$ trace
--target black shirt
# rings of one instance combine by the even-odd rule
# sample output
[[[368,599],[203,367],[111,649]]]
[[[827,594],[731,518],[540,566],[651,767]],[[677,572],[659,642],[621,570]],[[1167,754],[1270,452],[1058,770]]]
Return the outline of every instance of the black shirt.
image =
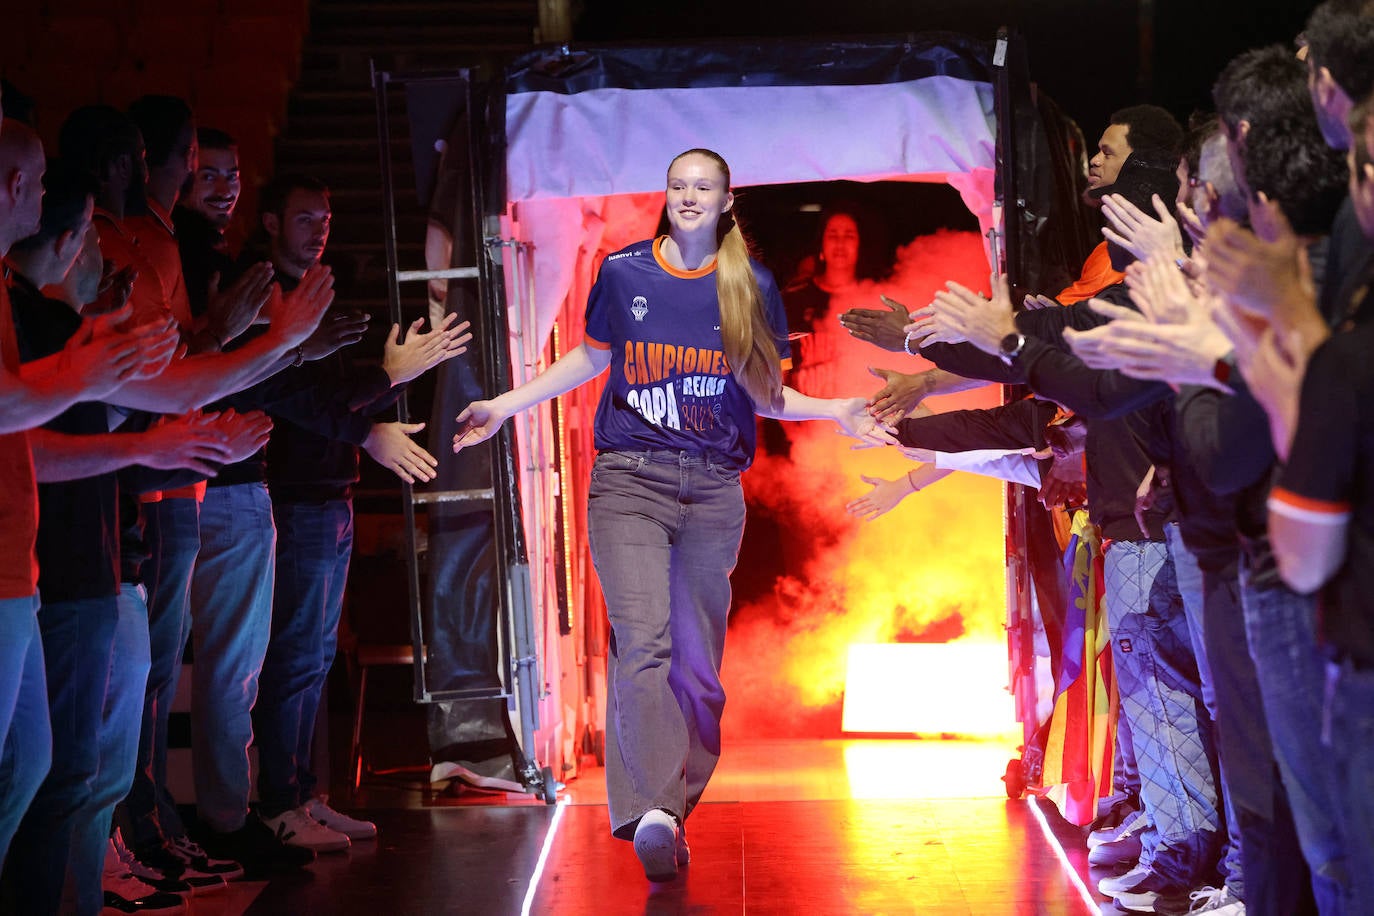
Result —
[[[1374,359],[1374,323],[1366,322],[1330,338],[1311,356],[1303,382],[1298,423],[1288,463],[1271,495],[1270,510],[1315,522],[1348,522],[1348,541],[1345,559],[1320,595],[1321,634],[1330,651],[1363,667],[1374,667]]]
[[[44,603],[115,596],[119,588],[119,525],[116,475],[112,472],[77,480],[39,484],[39,524],[36,551],[40,569],[39,590]],[[81,325],[82,319],[67,303],[47,298],[23,276],[15,274],[10,294],[21,362],[30,362],[59,352]],[[102,434],[109,431],[105,404],[97,402],[79,402],[45,424],[42,428],[70,435]]]

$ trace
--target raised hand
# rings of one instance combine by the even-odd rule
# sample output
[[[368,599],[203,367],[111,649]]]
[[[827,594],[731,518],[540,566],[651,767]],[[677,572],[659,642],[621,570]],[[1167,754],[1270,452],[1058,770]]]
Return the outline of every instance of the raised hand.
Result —
[[[174,323],[162,318],[127,330],[120,330],[132,313],[132,307],[126,304],[118,310],[87,321],[68,341],[61,353],[58,370],[65,376],[77,380],[86,397],[96,401],[131,379],[153,376],[160,373],[175,354],[180,339]]]
[[[408,423],[392,422],[375,424],[362,446],[377,463],[391,470],[406,483],[425,482],[432,480],[436,473],[437,459],[408,437],[424,429],[425,423]]]
[[[834,417],[844,435],[859,440],[862,447],[874,445],[895,445],[899,442],[891,433],[890,428],[879,422],[868,410],[867,401],[863,398],[836,399]]]
[[[1055,307],[1060,307],[1060,303],[1052,297],[1041,294],[1027,294],[1024,298],[1023,303],[1023,307],[1028,310],[1036,310]]]
[[[481,443],[492,437],[510,415],[498,409],[496,400],[474,401],[457,416],[456,421],[459,425],[459,430],[453,441],[453,450],[456,454],[463,448]]]
[[[1177,222],[1158,194],[1152,196],[1152,204],[1160,218],[1156,219],[1142,211],[1127,199],[1115,193],[1103,196],[1102,212],[1108,223],[1102,231],[1105,238],[1123,248],[1140,260],[1156,256],[1173,260],[1183,255],[1182,236]]]
[[[1208,316],[1185,325],[1163,325],[1144,322],[1115,322],[1069,338],[1071,349],[1090,367],[1100,369],[1116,369],[1132,377],[1150,381],[1161,381],[1176,385],[1191,384],[1213,387],[1229,394],[1233,390],[1215,377],[1216,363],[1232,350],[1229,340]]]
[[[208,425],[217,430],[225,437],[226,447],[230,453],[229,464],[244,460],[255,454],[267,444],[273,424],[269,416],[261,411],[251,411],[241,414],[230,408],[218,414],[206,415]]]
[[[307,270],[297,287],[289,294],[283,296],[275,285],[268,306],[271,328],[285,347],[292,348],[302,344],[317,328],[334,297],[332,270],[328,266],[317,264]]]
[[[882,368],[870,367],[869,373],[884,381],[884,386],[868,400],[868,406],[873,416],[881,423],[893,423],[907,416],[909,412],[918,406],[925,395],[925,388],[920,374],[907,374]]]
[[[1302,312],[1315,311],[1316,293],[1302,245],[1293,233],[1281,234],[1273,241],[1267,241],[1229,219],[1220,219],[1209,228],[1206,239],[1207,263],[1205,277],[1209,285],[1235,305],[1261,317],[1283,320]]]
[[[885,309],[849,309],[839,316],[840,323],[856,339],[871,343],[883,349],[895,352],[902,352],[906,344],[906,332],[903,327],[910,321],[907,307],[885,295],[880,295],[880,300]]]
[[[1179,269],[1175,260],[1162,256],[1156,256],[1137,263],[1129,279],[1130,294],[1144,318],[1157,324],[1185,324],[1206,318],[1211,310],[1214,297],[1206,294],[1200,288],[1194,289]]]
[[[220,275],[216,272],[210,279],[206,330],[213,335],[221,346],[243,334],[254,322],[270,298],[273,280],[273,268],[270,262],[260,262],[249,267],[234,283],[224,290],[219,289]]]
[[[1009,289],[1005,276],[995,274],[991,277],[992,299],[987,298],[953,281],[947,282],[947,289],[936,293],[933,309],[937,326],[944,330],[954,331],[983,352],[998,356],[1002,339],[1016,331]]]
[[[409,326],[405,343],[398,343],[400,325],[394,324],[384,347],[383,367],[395,385],[410,381],[442,362],[465,352],[472,337],[468,320],[455,326],[457,315],[449,312],[435,329],[427,333],[419,333],[425,319],[418,319]]]
[[[83,308],[83,313],[90,315],[98,315],[117,311],[123,308],[130,298],[137,275],[136,270],[131,264],[116,270],[113,261],[103,261],[101,280],[97,290],[96,299]]]
[[[908,495],[915,491],[905,475],[894,480],[888,480],[884,478],[861,475],[860,479],[871,486],[872,490],[860,497],[846,504],[846,511],[850,514],[868,521],[878,518],[896,506]]]
[[[334,312],[326,314],[317,327],[301,345],[301,352],[304,360],[309,361],[321,359],[344,347],[357,343],[364,335],[370,319],[367,314],[356,311]]]
[[[185,468],[207,476],[213,476],[219,467],[236,459],[224,432],[196,410],[183,415],[160,420],[140,435],[140,463],[149,467],[167,470]]]

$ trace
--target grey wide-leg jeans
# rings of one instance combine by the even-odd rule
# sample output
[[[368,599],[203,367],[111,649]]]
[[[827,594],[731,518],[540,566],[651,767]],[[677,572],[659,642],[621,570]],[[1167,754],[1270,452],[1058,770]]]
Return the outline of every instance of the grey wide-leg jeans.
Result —
[[[731,597],[729,576],[736,562],[745,516],[739,471],[697,452],[601,452],[594,463],[588,510],[589,543],[607,605],[611,629],[607,697],[606,769],[611,824],[614,835],[629,840],[641,816],[659,807],[684,821],[699,800],[720,756],[720,724],[725,698],[719,676]]]

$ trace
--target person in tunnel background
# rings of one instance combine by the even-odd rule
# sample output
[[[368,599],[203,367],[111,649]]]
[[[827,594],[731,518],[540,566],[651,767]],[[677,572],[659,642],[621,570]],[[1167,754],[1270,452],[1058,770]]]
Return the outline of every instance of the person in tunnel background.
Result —
[[[667,173],[667,235],[639,242],[606,257],[588,301],[585,339],[536,378],[496,398],[472,402],[459,416],[454,451],[485,441],[511,416],[611,370],[595,421],[597,453],[589,496],[588,537],[611,623],[606,749],[608,796],[613,835],[632,842],[649,880],[671,880],[690,858],[682,825],[702,796],[720,754],[720,722],[725,698],[719,675],[731,594],[729,575],[737,560],[745,513],[740,474],[755,456],[756,414],[781,419],[832,419],[853,438],[876,442],[894,441],[866,412],[864,398],[818,400],[781,384],[789,353],[783,304],[771,272],[749,258],[744,237],[735,220],[728,165],[716,152],[697,148],[677,155]]]
[[[783,291],[790,337],[794,343],[792,368],[787,380],[799,391],[816,396],[826,396],[833,392],[835,363],[842,356],[836,338],[845,332],[832,320],[845,300],[862,301],[872,298],[874,281],[880,280],[886,272],[881,229],[875,217],[855,202],[839,202],[822,211],[819,231],[811,253],[803,260],[794,279]]]

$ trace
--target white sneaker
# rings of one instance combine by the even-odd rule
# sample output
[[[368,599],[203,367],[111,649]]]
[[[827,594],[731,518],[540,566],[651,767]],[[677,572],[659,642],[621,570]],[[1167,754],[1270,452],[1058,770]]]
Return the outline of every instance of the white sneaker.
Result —
[[[1245,904],[1234,896],[1226,887],[1218,888],[1207,886],[1189,893],[1190,903],[1189,914],[1207,913],[1213,916],[1244,916]]]
[[[644,869],[646,876],[650,881],[659,882],[671,881],[676,877],[678,869],[676,854],[678,827],[673,815],[661,809],[652,809],[641,817],[634,834],[634,850]]]
[[[315,821],[332,830],[343,834],[352,840],[371,839],[378,835],[377,826],[372,822],[354,818],[339,812],[328,805],[324,797],[317,797],[309,800],[302,807],[305,813]]]
[[[325,826],[310,817],[302,806],[285,812],[275,817],[261,817],[263,822],[283,845],[305,848],[320,852],[345,851],[351,844],[349,837]]]
[[[1133,886],[1145,877],[1149,872],[1148,867],[1138,866],[1121,875],[1105,877],[1098,882],[1098,889],[1104,896],[1114,897],[1119,893]]]
[[[163,914],[177,914],[186,912],[186,904],[181,896],[160,891],[128,873],[112,842],[107,844],[106,854],[102,877],[102,888],[105,911],[118,913],[145,912]]]

